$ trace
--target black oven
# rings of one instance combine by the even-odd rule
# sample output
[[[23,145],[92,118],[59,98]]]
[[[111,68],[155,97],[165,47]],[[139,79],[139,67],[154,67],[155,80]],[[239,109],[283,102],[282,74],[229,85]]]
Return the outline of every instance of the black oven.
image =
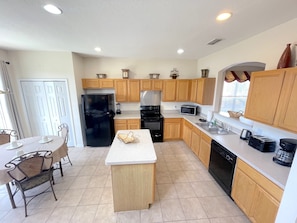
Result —
[[[229,196],[231,197],[231,193],[233,177],[237,157],[231,152],[214,140],[212,140],[211,145],[211,150],[209,168],[209,173],[213,176],[216,181]]]
[[[153,142],[163,142],[163,117],[160,113],[160,106],[141,106],[140,113],[141,111],[141,129],[149,129],[150,131]]]

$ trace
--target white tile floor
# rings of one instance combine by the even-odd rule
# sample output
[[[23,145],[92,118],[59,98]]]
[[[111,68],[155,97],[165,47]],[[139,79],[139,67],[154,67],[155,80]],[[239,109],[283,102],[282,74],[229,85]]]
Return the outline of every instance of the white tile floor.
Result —
[[[157,164],[156,183],[156,196],[154,204],[149,209],[114,213],[111,184],[110,168],[105,165],[105,158],[109,149],[108,147],[90,148],[70,148],[69,154],[74,165],[64,164],[64,177],[61,177],[59,171],[55,172],[55,183],[54,187],[58,200],[54,200],[52,193],[46,193],[32,200],[28,208],[28,217],[24,218],[24,211],[23,202],[20,196],[16,196],[17,209],[12,209],[7,194],[5,186],[0,186],[0,222],[10,223],[29,222],[66,223],[70,222],[117,223],[170,223],[174,222],[183,223],[246,223],[250,221],[247,218],[235,204],[223,191],[217,184],[209,174],[206,169],[185,144],[183,141],[171,141],[173,142],[154,143],[158,159]]]

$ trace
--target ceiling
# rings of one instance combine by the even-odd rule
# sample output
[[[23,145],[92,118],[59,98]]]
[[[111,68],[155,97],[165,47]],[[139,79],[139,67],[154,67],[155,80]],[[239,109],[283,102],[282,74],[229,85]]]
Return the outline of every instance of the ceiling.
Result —
[[[31,50],[54,51],[66,51],[75,52],[85,56],[109,57],[183,59],[198,59],[208,55],[285,22],[296,18],[297,0],[291,0],[198,0],[62,0],[0,0],[0,48],[7,50]],[[45,11],[42,6],[48,3],[54,4],[63,10],[63,15],[52,15]],[[218,23],[215,19],[218,14],[229,10],[233,15],[229,20]],[[224,39],[213,46],[206,44],[216,38]],[[176,52],[178,48],[183,48],[185,52],[180,55]],[[94,51],[94,47],[99,47],[103,50],[99,52]]]

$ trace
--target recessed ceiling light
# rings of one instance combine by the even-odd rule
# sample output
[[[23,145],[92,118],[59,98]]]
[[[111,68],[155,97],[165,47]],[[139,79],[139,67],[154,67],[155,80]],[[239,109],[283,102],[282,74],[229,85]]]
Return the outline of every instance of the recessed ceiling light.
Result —
[[[226,13],[222,13],[217,16],[216,19],[216,20],[221,21],[223,21],[228,19],[233,15],[231,13],[227,12]]]
[[[183,54],[184,52],[184,50],[182,49],[178,49],[177,52],[179,54]]]
[[[94,50],[98,52],[101,52],[101,48],[99,47],[95,47]]]
[[[56,15],[62,14],[62,10],[55,6],[51,4],[48,4],[43,7],[47,12],[54,14],[58,14]]]

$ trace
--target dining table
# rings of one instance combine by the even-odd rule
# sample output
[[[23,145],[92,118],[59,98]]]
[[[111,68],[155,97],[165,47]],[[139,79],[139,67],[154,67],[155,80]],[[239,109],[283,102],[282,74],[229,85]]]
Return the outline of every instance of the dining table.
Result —
[[[20,139],[13,143],[8,143],[0,145],[0,185],[6,184],[6,186],[12,207],[12,208],[16,208],[16,207],[11,190],[10,186],[10,182],[12,182],[12,179],[7,172],[8,169],[5,166],[6,163],[19,156],[26,153],[35,151],[44,150],[52,151],[53,164],[58,163],[60,164],[59,168],[63,177],[62,165],[60,160],[66,156],[67,156],[68,150],[67,144],[65,142],[64,138],[57,136],[51,135],[53,136],[47,136],[45,139],[44,136],[37,136]]]

